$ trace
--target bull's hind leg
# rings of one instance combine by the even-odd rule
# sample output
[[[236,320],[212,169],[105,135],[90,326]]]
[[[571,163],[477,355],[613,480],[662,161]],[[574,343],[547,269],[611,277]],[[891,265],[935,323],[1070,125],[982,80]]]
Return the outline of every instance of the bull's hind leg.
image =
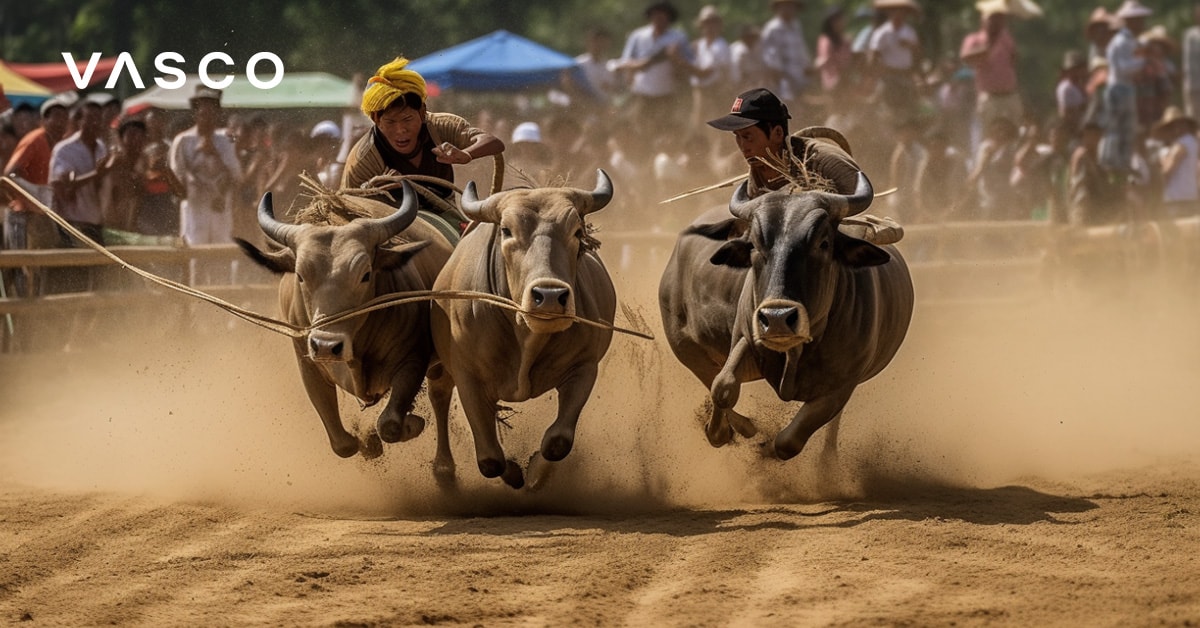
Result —
[[[488,398],[482,391],[485,387],[479,380],[461,381],[455,380],[463,410],[471,427],[479,470],[484,477],[491,478],[499,477],[512,488],[517,489],[524,487],[524,476],[520,466],[515,461],[506,459],[503,449],[499,441],[496,400]]]
[[[437,446],[433,466],[433,474],[438,485],[445,489],[453,488],[456,484],[456,471],[449,440],[448,416],[454,384],[449,374],[441,365],[437,364],[429,369],[427,376],[429,384],[428,393],[435,419]]]
[[[773,445],[774,455],[783,461],[798,455],[811,436],[819,429],[839,415],[851,396],[856,386],[848,386],[829,395],[805,402],[793,420],[777,434]]]
[[[356,437],[345,430],[340,417],[337,396],[337,388],[326,380],[318,367],[304,357],[304,349],[302,344],[297,350],[299,358],[298,362],[302,381],[311,402],[318,414],[325,428],[332,449],[339,457],[348,458],[362,451],[366,458],[373,451],[369,443],[361,443]]]
[[[427,367],[423,360],[408,360],[401,364],[391,382],[391,390],[386,406],[379,416],[376,424],[379,436],[384,442],[393,443],[411,440],[422,433],[426,423],[424,418],[411,413],[415,399],[425,378]]]

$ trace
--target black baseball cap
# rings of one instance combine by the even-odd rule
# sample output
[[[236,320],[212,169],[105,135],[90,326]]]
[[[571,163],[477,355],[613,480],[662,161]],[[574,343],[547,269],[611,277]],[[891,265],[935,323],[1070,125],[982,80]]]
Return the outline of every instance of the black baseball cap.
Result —
[[[763,121],[778,122],[782,123],[790,118],[787,108],[772,92],[763,88],[757,88],[742,93],[734,101],[728,115],[706,122],[712,127],[724,131],[735,131],[749,127]]]

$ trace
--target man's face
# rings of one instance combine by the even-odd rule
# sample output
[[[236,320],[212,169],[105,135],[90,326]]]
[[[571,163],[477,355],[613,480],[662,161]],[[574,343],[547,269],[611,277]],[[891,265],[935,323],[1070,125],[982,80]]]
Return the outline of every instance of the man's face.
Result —
[[[80,119],[80,129],[86,132],[94,133],[98,132],[101,127],[101,109],[98,105],[88,104],[83,107]]]
[[[759,167],[763,165],[755,159],[778,159],[782,151],[783,137],[782,127],[777,126],[773,127],[769,135],[756,125],[741,129],[733,132],[737,146],[743,157],[753,167]]]
[[[64,107],[52,107],[43,119],[42,124],[48,134],[55,137],[61,137],[66,131],[69,125],[69,113]]]
[[[390,108],[379,114],[376,119],[376,124],[388,143],[396,150],[403,155],[411,155],[417,151],[420,132],[424,122],[426,111],[424,105],[419,109],[414,109],[410,107],[396,107]]]

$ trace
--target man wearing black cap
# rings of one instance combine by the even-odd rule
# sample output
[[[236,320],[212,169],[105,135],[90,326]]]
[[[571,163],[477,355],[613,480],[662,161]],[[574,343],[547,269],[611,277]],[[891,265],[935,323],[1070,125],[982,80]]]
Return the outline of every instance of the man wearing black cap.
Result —
[[[733,132],[738,149],[750,167],[748,191],[751,198],[801,182],[805,189],[822,189],[844,194],[852,194],[857,184],[857,174],[860,169],[851,156],[848,143],[842,135],[833,129],[821,127],[809,127],[789,135],[788,128],[789,113],[786,106],[769,89],[757,88],[742,93],[734,101],[728,115],[707,122],[715,129]]]

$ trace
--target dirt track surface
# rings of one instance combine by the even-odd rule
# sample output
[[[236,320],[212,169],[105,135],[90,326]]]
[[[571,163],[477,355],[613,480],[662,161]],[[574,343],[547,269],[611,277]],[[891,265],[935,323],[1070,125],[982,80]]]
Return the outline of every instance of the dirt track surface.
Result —
[[[660,345],[617,338],[582,420],[576,448],[541,494],[518,493],[478,477],[461,413],[451,420],[460,489],[443,495],[432,481],[433,434],[392,446],[379,461],[337,460],[304,396],[286,340],[216,318],[199,322],[195,338],[157,337],[145,331],[78,353],[0,359],[6,400],[0,415],[0,623],[31,625],[484,625],[1184,625],[1200,623],[1200,349],[1200,332],[1190,303],[1097,300],[969,309],[919,307],[909,338],[893,366],[857,392],[843,418],[836,455],[819,432],[802,455],[786,463],[762,460],[744,439],[716,451],[706,444],[697,411],[704,391]],[[549,421],[552,398],[520,405],[503,442],[517,460],[528,458]],[[792,414],[756,384],[746,388],[744,409],[769,436]],[[657,333],[651,277],[625,297]],[[376,414],[346,401],[342,411],[361,430]]]

